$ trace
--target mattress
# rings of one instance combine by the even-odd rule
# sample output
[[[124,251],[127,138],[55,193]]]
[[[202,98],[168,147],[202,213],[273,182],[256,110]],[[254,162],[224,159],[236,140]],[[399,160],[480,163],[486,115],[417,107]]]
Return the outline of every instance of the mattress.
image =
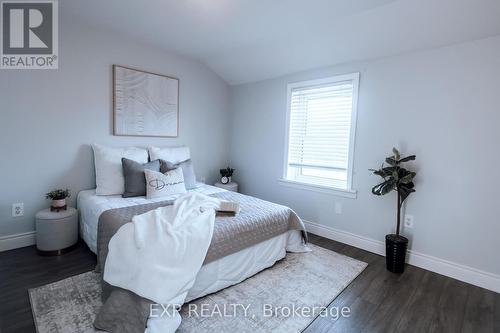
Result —
[[[125,198],[120,195],[110,195],[106,196],[96,195],[95,189],[79,192],[77,199],[77,206],[79,213],[80,236],[86,243],[92,252],[97,253],[97,228],[100,215],[106,210],[131,206],[158,202],[175,199],[181,195],[175,195],[153,199],[146,199],[146,196]],[[199,183],[197,187],[189,191],[202,193],[208,195],[226,191],[226,190],[205,184]]]

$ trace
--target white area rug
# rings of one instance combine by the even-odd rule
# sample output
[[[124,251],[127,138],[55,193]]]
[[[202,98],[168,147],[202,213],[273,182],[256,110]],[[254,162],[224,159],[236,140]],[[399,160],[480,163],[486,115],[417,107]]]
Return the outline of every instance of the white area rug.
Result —
[[[286,258],[280,261],[270,268],[236,285],[194,301],[183,306],[181,313],[183,318],[179,332],[288,332],[300,332],[318,315],[321,308],[326,306],[366,268],[367,264],[311,244],[313,251],[309,253],[288,253]],[[64,280],[29,290],[31,304],[38,333],[95,332],[92,322],[101,305],[99,276],[91,271]]]

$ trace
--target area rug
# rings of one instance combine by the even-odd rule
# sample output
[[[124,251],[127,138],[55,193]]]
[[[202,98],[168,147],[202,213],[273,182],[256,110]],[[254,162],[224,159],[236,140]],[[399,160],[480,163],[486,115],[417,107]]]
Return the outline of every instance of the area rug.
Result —
[[[312,253],[288,253],[285,259],[278,262],[273,266],[236,285],[184,305],[181,310],[182,322],[178,332],[295,332],[300,332],[319,315],[325,315],[324,308],[366,268],[368,264],[317,246],[311,245]],[[87,272],[64,280],[29,290],[29,294],[35,323],[38,333],[60,333],[73,332],[90,333],[99,332],[94,329],[92,323],[101,304],[99,278],[95,272]],[[157,315],[164,312],[161,307],[154,310]]]

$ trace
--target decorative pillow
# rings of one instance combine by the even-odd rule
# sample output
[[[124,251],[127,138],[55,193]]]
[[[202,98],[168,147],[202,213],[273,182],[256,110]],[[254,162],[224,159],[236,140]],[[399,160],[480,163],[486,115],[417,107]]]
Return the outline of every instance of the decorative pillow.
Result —
[[[196,178],[192,162],[189,158],[188,160],[175,164],[169,162],[164,160],[160,160],[160,172],[165,173],[169,171],[177,168],[181,168],[183,173],[184,180],[186,189],[188,190],[196,188]]]
[[[124,192],[122,196],[124,198],[128,197],[145,196],[146,194],[146,185],[144,169],[160,172],[160,160],[156,160],[148,163],[142,164],[126,158],[122,158],[122,165],[124,177]]]
[[[148,147],[150,158],[151,160],[162,159],[171,163],[175,164],[190,159],[190,152],[189,147],[185,146],[179,147],[165,147],[161,148],[155,147]]]
[[[153,171],[146,169],[144,170],[145,174],[146,184],[146,195],[147,199],[151,199],[169,195],[186,193],[182,169],[178,168],[164,173]]]
[[[96,180],[96,195],[109,195],[124,194],[124,179],[121,159],[124,157],[140,163],[148,163],[148,153],[146,149],[136,148],[137,147],[119,148],[110,148],[96,144],[92,145],[94,153]]]

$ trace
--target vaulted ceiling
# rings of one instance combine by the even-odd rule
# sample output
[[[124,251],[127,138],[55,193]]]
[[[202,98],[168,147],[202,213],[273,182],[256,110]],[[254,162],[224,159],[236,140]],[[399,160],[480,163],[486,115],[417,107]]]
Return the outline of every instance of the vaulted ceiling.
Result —
[[[129,36],[196,59],[206,64],[230,84],[237,84],[256,81],[313,68],[354,61],[394,55],[412,51],[427,49],[500,34],[500,0],[142,0],[64,0],[60,2],[62,16],[66,13],[92,24],[123,33]]]

